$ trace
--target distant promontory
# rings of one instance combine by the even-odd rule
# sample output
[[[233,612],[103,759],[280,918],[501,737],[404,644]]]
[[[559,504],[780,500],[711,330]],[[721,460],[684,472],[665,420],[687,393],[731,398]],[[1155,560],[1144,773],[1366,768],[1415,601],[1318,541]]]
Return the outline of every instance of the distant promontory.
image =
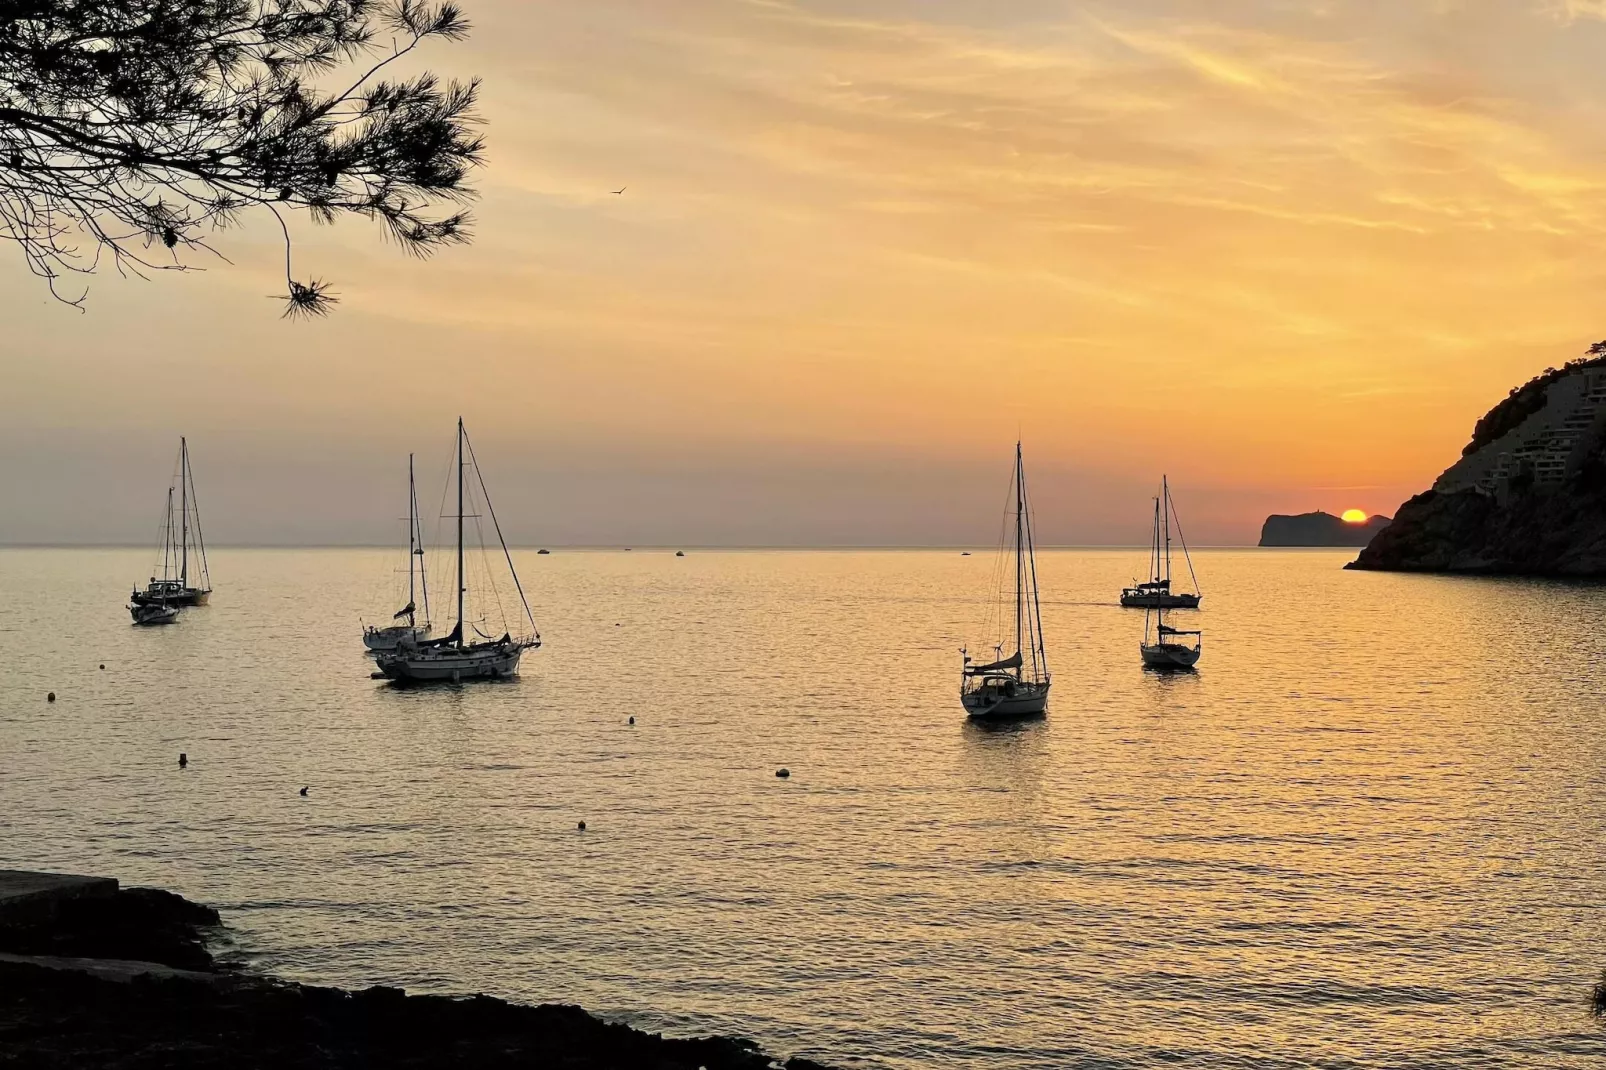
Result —
[[[1606,578],[1606,341],[1592,346],[1588,357],[1546,372],[1517,388],[1479,421],[1463,454],[1429,489],[1403,505],[1393,523],[1369,544],[1349,568],[1372,570]]]
[[[1264,523],[1259,543],[1260,547],[1365,547],[1377,533],[1390,525],[1390,518],[1378,514],[1361,523],[1349,523],[1334,515],[1323,511],[1296,515],[1271,515]]]

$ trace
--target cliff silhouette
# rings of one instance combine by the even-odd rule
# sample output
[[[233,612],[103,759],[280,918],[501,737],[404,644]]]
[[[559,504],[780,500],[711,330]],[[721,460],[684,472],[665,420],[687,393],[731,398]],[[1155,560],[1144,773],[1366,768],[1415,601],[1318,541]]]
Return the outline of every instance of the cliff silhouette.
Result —
[[[1271,515],[1264,523],[1259,543],[1260,547],[1365,547],[1377,533],[1387,527],[1391,521],[1389,517],[1376,515],[1359,524],[1347,523],[1339,517],[1323,511],[1296,515]]]
[[[1431,488],[1403,505],[1392,523],[1367,545],[1349,569],[1566,577],[1606,577],[1606,344],[1592,345],[1589,356],[1543,373],[1515,389],[1478,422],[1460,460],[1445,471]]]

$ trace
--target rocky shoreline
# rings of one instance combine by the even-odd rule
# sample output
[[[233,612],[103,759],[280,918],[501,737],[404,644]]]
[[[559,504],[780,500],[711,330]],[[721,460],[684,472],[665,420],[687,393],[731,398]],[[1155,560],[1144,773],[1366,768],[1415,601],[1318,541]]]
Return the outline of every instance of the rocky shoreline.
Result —
[[[482,995],[463,998],[414,994],[383,986],[357,991],[295,984],[217,965],[206,945],[221,923],[217,911],[156,889],[121,889],[111,884],[84,894],[0,898],[0,1066],[93,1067],[110,1069],[201,1068],[544,1067],[578,1070],[630,1067],[657,1070],[829,1070],[809,1059],[772,1060],[749,1041],[723,1037],[673,1039],[602,1021],[577,1006],[525,1006]]]

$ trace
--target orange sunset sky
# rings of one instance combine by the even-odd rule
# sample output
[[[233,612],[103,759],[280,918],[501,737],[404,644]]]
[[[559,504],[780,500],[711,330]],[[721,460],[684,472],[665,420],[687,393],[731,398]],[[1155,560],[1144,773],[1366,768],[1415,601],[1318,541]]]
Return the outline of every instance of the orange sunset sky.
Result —
[[[394,534],[410,448],[433,488],[445,467],[455,415],[466,416],[511,536],[526,544],[933,544],[987,542],[996,530],[1015,436],[1024,436],[1043,543],[1140,543],[1147,536],[1149,494],[1167,470],[1193,542],[1252,543],[1267,512],[1392,510],[1454,460],[1477,418],[1514,385],[1606,336],[1606,2],[1578,0],[466,0],[473,37],[428,48],[426,65],[446,75],[482,75],[490,164],[480,175],[477,243],[419,264],[359,220],[297,230],[299,274],[331,278],[343,302],[326,322],[281,322],[271,233],[250,227],[220,245],[235,264],[147,282],[97,278],[84,314],[52,303],[15,257],[0,249],[0,373],[0,541],[144,542],[154,527],[179,433],[189,434],[210,537],[222,543],[387,541]]]

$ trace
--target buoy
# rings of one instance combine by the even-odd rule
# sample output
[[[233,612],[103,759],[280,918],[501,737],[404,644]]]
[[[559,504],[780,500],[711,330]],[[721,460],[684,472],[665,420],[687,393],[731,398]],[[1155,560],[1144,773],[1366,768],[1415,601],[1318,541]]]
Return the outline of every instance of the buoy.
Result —
[[[303,797],[309,796],[308,795],[309,788],[307,786],[303,786],[300,790],[299,794]]]
[[[790,778],[790,770],[784,767],[776,771],[776,778]]]
[[[188,765],[187,753],[181,752],[178,763],[181,769]]]
[[[579,831],[585,831],[587,826],[585,821],[582,820],[578,822],[577,827]]]
[[[52,691],[47,694],[47,701],[52,703],[56,701],[56,694]]]
[[[678,549],[675,556],[680,557],[684,557],[685,555],[684,551]]]
[[[635,725],[635,720],[634,716],[630,716],[627,722],[631,725]]]
[[[105,665],[106,664],[102,663],[99,666],[100,671],[105,669]]]

